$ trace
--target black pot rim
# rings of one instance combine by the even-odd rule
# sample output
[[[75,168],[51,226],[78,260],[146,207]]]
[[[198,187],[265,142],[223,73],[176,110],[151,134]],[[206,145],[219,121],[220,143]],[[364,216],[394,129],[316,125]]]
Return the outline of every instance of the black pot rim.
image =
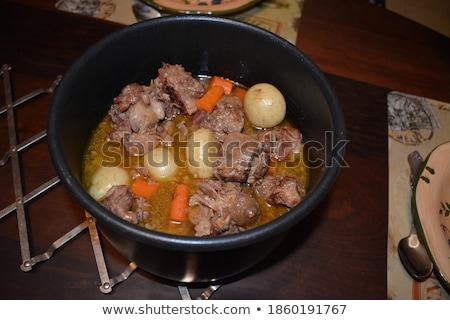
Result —
[[[170,16],[137,23],[114,32],[99,41],[91,47],[73,63],[59,85],[55,92],[48,117],[48,137],[49,149],[53,164],[58,175],[73,198],[94,217],[99,225],[140,242],[158,247],[176,251],[199,252],[229,250],[253,244],[276,236],[288,230],[308,215],[320,202],[325,196],[333,184],[340,169],[340,161],[333,161],[326,167],[320,180],[297,207],[280,217],[266,224],[244,232],[231,235],[208,237],[195,237],[177,236],[153,231],[134,225],[119,218],[107,210],[97,202],[85,191],[76,175],[72,172],[64,155],[58,133],[62,124],[58,121],[60,92],[69,89],[66,85],[85,61],[100,47],[119,38],[128,36],[138,30],[153,27],[159,28],[168,23],[178,23],[182,21],[199,21],[222,24],[224,28],[231,27],[249,29],[275,39],[283,45],[297,51],[303,61],[307,65],[314,76],[325,88],[325,97],[330,105],[334,107],[329,110],[334,121],[333,133],[340,140],[345,140],[346,136],[345,122],[337,97],[325,76],[313,62],[296,47],[284,39],[268,31],[246,23],[220,17],[202,16]],[[337,159],[343,159],[344,153],[344,147],[337,151]]]

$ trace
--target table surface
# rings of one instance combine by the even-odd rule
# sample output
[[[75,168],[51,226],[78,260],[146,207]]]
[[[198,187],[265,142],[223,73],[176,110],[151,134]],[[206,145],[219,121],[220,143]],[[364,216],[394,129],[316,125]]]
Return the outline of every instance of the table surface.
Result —
[[[398,15],[363,1],[351,0],[305,0],[300,22],[297,44],[327,75],[339,98],[346,120],[349,141],[345,158],[350,167],[342,169],[334,186],[324,200],[305,220],[295,226],[275,252],[254,268],[237,279],[224,285],[213,295],[213,299],[387,299],[388,165],[386,96],[391,89],[450,102],[450,39]],[[14,99],[40,88],[48,88],[58,74],[63,75],[71,64],[84,50],[104,36],[124,26],[110,22],[54,10],[54,1],[11,0],[0,2],[0,63],[10,65]],[[25,273],[19,268],[22,262],[16,216],[14,212],[0,220],[0,299],[180,299],[178,288],[138,269],[125,281],[114,287],[111,293],[105,294],[98,289],[99,277],[88,232],[84,232],[59,249],[49,260],[35,265],[31,271]],[[32,256],[45,252],[52,242],[85,220],[84,211],[71,197],[61,184],[26,205],[30,247]],[[44,138],[43,140],[20,154],[24,193],[29,192],[55,176]],[[45,95],[15,109],[17,138],[20,142],[45,129],[51,95]],[[0,209],[14,202],[11,161],[0,168]],[[101,238],[110,276],[119,275],[129,263]],[[10,148],[5,114],[0,116],[0,149],[2,153]],[[1,89],[0,99],[2,106],[6,97]]]

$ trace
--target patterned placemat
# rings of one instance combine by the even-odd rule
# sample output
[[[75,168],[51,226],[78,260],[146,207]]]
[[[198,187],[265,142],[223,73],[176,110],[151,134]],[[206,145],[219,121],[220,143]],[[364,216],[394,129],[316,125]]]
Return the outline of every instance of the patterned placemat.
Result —
[[[397,246],[400,240],[409,234],[412,220],[410,200],[411,192],[409,181],[410,172],[407,158],[410,153],[416,150],[425,158],[436,146],[450,140],[450,104],[426,98],[398,92],[390,92],[387,97],[388,113],[388,129],[389,169],[389,217],[387,261],[388,265],[388,299],[450,299],[450,293],[443,288],[434,274],[424,282],[413,281],[401,264],[397,251]]]
[[[235,19],[253,24],[270,31],[284,38],[295,45],[298,31],[298,22],[301,17],[301,14],[304,0],[264,0],[254,7],[247,10],[231,16],[230,17]],[[137,20],[132,11],[132,5],[139,0],[58,0],[55,5],[57,9],[74,13],[95,17],[112,21],[126,25],[135,24]]]

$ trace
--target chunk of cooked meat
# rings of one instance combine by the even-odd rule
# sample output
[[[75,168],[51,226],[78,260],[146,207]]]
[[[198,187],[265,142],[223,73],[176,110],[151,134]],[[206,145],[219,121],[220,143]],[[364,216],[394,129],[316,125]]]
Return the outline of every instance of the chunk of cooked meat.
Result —
[[[133,132],[137,132],[142,133],[147,131],[148,129],[153,127],[155,123],[164,118],[164,114],[160,120],[157,114],[152,107],[152,106],[145,103],[140,98],[136,103],[129,107],[128,113],[129,111],[128,117],[130,122],[130,126]]]
[[[134,210],[132,210],[134,197],[129,187],[125,185],[118,185],[110,188],[106,194],[105,197],[101,203],[110,211],[119,217],[125,220],[134,224],[138,224],[148,215],[148,211],[145,209],[150,205],[142,198],[136,200],[137,208]]]
[[[255,199],[251,197],[247,194],[243,192],[237,194],[231,203],[230,208],[232,220],[239,226],[245,226],[250,225],[256,222],[259,217],[260,213],[259,206]]]
[[[168,95],[173,103],[170,107],[175,107],[180,109],[185,114],[191,115],[197,111],[196,101],[205,94],[205,89],[201,81],[193,77],[191,73],[186,71],[183,66],[164,63],[162,67],[158,71],[158,76],[152,83],[159,92],[160,96]]]
[[[288,176],[277,177],[273,176],[267,176],[260,180],[256,181],[252,187],[254,192],[269,203],[269,204],[276,205],[280,204],[285,206],[291,208],[298,204],[302,199],[302,194],[304,194],[304,189],[300,182],[296,177]]]
[[[123,145],[126,150],[132,154],[143,154],[157,146],[160,142],[160,137],[155,129],[158,122],[164,118],[164,112],[162,103],[150,97],[149,88],[143,85],[133,84],[125,87],[119,96],[114,99],[114,103],[109,110],[109,114],[114,130],[109,136],[110,140],[116,141]]]
[[[193,122],[194,126],[202,128],[206,128],[211,130],[217,139],[219,141],[223,142],[225,138],[229,133],[236,132],[242,132],[244,125],[244,114],[242,102],[238,97],[230,95],[223,95],[218,102],[212,113],[201,110],[194,115]]]
[[[256,201],[244,191],[242,186],[237,183],[205,180],[200,183],[199,188],[194,195],[191,196],[189,200],[190,212],[189,219],[195,226],[196,236],[203,236],[234,233],[244,230],[244,227],[252,225],[258,221],[260,214],[259,206]]]
[[[133,196],[130,189],[125,185],[119,185],[111,187],[106,194],[104,199],[102,203],[106,208],[119,217],[123,219],[133,223],[137,223],[137,215],[131,210],[132,206]]]
[[[144,91],[144,87],[136,83],[133,83],[126,86],[122,89],[120,94],[116,97],[113,100],[114,105],[117,105],[120,112],[124,112],[128,110],[129,106],[137,102],[140,96]]]
[[[295,128],[288,126],[284,126],[278,129],[266,130],[261,131],[258,135],[257,139],[263,142],[265,151],[270,154],[270,155],[273,160],[284,161],[288,159],[292,154],[299,152],[301,145],[302,136],[299,130]]]
[[[114,98],[112,108],[108,111],[115,128],[125,128],[133,130],[135,132],[144,132],[148,127],[152,126],[160,120],[165,119],[163,103],[151,97],[150,87],[134,83],[124,87],[119,95]]]
[[[250,184],[263,177],[267,171],[270,159],[268,154],[264,151],[263,144],[255,138],[245,134],[236,132],[233,132],[227,135],[223,143],[217,159],[214,165],[213,170],[214,176],[219,179],[226,181],[239,182],[246,182]]]

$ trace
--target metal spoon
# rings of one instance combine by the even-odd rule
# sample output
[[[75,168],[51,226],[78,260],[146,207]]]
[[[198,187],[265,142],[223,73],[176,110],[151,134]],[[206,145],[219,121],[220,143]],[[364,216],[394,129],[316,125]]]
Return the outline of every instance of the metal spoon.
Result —
[[[140,2],[136,2],[132,5],[132,9],[135,16],[138,21],[142,21],[151,19],[159,17],[161,17],[161,13],[155,9],[151,7]]]
[[[398,251],[400,259],[403,265],[412,278],[418,281],[424,281],[430,276],[433,270],[433,265],[426,250],[424,245],[420,241],[417,234],[413,219],[411,227],[411,231],[409,235],[401,240],[398,245]],[[412,189],[418,177],[423,160],[418,152],[415,151],[408,155],[408,160],[411,170],[410,181],[411,187]]]

